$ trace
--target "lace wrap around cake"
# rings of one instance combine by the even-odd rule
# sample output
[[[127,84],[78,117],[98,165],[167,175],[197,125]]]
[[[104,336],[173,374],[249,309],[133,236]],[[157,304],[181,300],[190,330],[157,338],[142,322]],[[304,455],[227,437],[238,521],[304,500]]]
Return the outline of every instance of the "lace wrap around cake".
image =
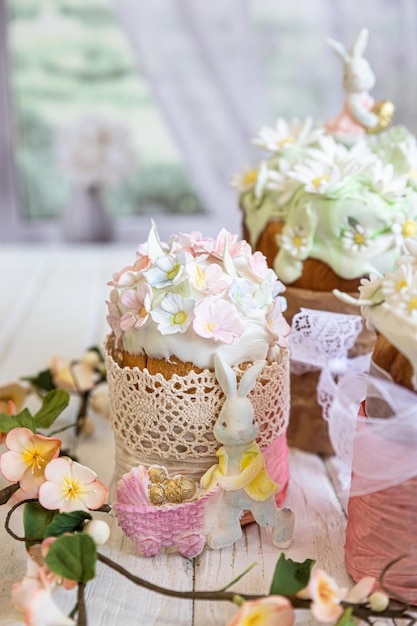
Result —
[[[174,374],[168,381],[161,373],[151,374],[145,369],[121,367],[113,338],[109,336],[105,348],[105,354],[110,402],[110,420],[116,436],[116,480],[132,467],[141,464],[148,466],[161,461],[171,473],[181,473],[197,479],[216,461],[216,452],[219,446],[213,435],[213,426],[224,399],[223,394],[213,371],[206,369],[200,372],[190,371],[185,377]],[[287,459],[285,437],[289,416],[289,352],[284,352],[281,362],[268,362],[262,371],[258,381],[250,396],[260,428],[259,444],[264,451],[267,465],[280,484],[278,499],[282,502],[288,480]],[[242,365],[234,368],[239,381],[246,368]]]

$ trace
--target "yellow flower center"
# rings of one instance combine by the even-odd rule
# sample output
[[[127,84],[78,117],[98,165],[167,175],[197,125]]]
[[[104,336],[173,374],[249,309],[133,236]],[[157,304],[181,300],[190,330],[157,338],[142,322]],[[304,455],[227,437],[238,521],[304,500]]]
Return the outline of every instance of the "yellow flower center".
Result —
[[[205,271],[199,266],[196,267],[195,281],[196,287],[200,289],[204,288],[206,285],[206,271]]]
[[[180,269],[180,267],[179,263],[176,263],[172,269],[168,271],[167,271],[166,275],[168,280],[173,280],[177,275]]]
[[[213,333],[216,328],[216,323],[214,322],[209,322],[205,324],[204,325],[204,329],[211,333]]]
[[[182,324],[186,321],[187,317],[185,312],[183,311],[179,311],[181,312],[177,312],[172,318],[172,323],[181,325]]]
[[[303,238],[298,235],[293,237],[293,242],[294,246],[299,247],[301,247],[303,244]]]
[[[408,172],[408,176],[412,178],[417,178],[417,170],[412,170]]]
[[[327,175],[322,175],[315,178],[311,181],[313,185],[316,189],[318,189],[322,181],[329,181],[329,176]]]
[[[79,485],[79,482],[74,480],[71,476],[64,479],[65,483],[64,492],[64,500],[78,499],[82,492]]]
[[[318,587],[318,594],[322,602],[326,604],[331,603],[335,595],[334,592],[328,584],[327,581],[320,581]]]
[[[409,311],[411,311],[417,309],[417,297],[415,297],[410,299],[407,306]]]
[[[402,281],[398,281],[396,285],[396,290],[399,291],[404,288],[407,287],[407,281],[405,280],[400,280]]]
[[[416,235],[417,231],[417,223],[412,220],[406,220],[403,225],[402,228],[402,233],[405,238],[413,237]]]
[[[31,449],[27,449],[22,452],[22,459],[27,466],[31,468],[31,473],[36,475],[43,473],[44,468],[46,464],[46,461],[39,450],[35,447]]]
[[[143,318],[147,316],[147,311],[145,307],[143,305],[139,310],[138,312],[139,316]]]
[[[291,144],[294,143],[295,139],[292,135],[289,136],[281,140],[277,141],[277,146],[280,147],[281,147],[287,144]]]
[[[242,181],[243,185],[250,185],[255,183],[257,178],[257,171],[255,168],[244,173],[242,177]]]
[[[362,233],[356,232],[355,233],[353,236],[353,241],[358,245],[363,245],[365,242],[365,237]]]

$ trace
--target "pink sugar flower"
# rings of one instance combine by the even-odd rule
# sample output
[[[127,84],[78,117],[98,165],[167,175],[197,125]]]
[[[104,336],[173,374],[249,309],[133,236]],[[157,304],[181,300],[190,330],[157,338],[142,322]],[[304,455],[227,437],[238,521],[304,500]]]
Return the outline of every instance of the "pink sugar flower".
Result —
[[[223,272],[220,266],[216,264],[204,265],[194,261],[192,261],[187,264],[187,271],[190,277],[191,283],[195,289],[203,293],[215,295],[222,293],[228,286],[227,280],[225,282]]]
[[[257,625],[268,626],[293,626],[295,619],[295,612],[289,600],[285,597],[272,595],[267,597],[245,602],[227,625],[228,626],[253,626]]]
[[[79,362],[71,364],[70,360],[65,357],[52,357],[49,364],[54,384],[59,388],[70,392],[79,391],[83,392],[91,390],[95,384],[95,375],[94,368],[83,362]]]
[[[13,584],[12,588],[11,599],[12,605],[18,610],[25,612],[25,624],[35,626],[68,626],[76,623],[71,619],[64,615],[58,608],[53,601],[52,594],[57,586],[58,577],[45,570],[44,566],[40,565],[37,560],[33,557],[32,548],[28,557],[26,574],[22,580]],[[73,586],[78,584],[73,580]]]
[[[249,278],[259,283],[263,281],[271,271],[267,264],[266,258],[261,252],[257,251],[252,254],[249,249],[246,254],[236,259],[235,263],[240,275],[240,276]]]
[[[232,258],[245,255],[250,247],[248,243],[243,240],[239,240],[238,235],[229,232],[223,228],[218,234],[213,246],[212,254],[218,258],[222,259],[225,251],[226,242],[228,251],[228,252]]]
[[[291,328],[283,316],[281,306],[278,298],[275,298],[272,304],[272,307],[270,311],[266,316],[266,322],[267,328],[272,334],[278,346],[282,348],[286,348],[288,344],[286,338],[290,334]]]
[[[41,486],[39,492],[39,502],[45,508],[51,510],[58,510],[62,513],[78,510],[87,510],[100,508],[107,498],[108,490],[104,484],[97,480],[97,475],[90,469],[68,458],[61,457],[49,463],[45,470],[45,481]]]
[[[339,587],[334,579],[320,569],[313,569],[307,589],[310,597],[312,601],[311,608],[312,613],[316,620],[324,624],[331,624],[337,622],[343,613],[343,608],[340,603],[345,599],[347,593],[347,589]]]
[[[140,279],[142,272],[146,271],[149,267],[151,262],[150,258],[146,254],[137,259],[133,266],[128,266],[124,268],[119,272],[113,275],[113,280],[106,283],[111,286],[120,287],[132,287]]]
[[[52,438],[33,433],[30,429],[24,428],[15,428],[8,433],[6,437],[5,443],[8,450],[1,455],[0,462],[0,470],[4,477],[11,482],[19,482],[21,490],[25,492],[34,492],[36,494],[39,488],[44,481],[44,473],[47,466],[52,460],[58,456],[62,441],[56,438]]]
[[[194,330],[199,336],[221,342],[227,344],[232,344],[235,339],[243,334],[244,328],[237,314],[236,307],[231,303],[221,300],[218,301],[207,298],[199,303],[195,309],[195,317],[193,323]]]
[[[120,320],[120,328],[124,331],[134,327],[137,328],[141,327],[148,320],[152,299],[152,289],[149,284],[144,283],[137,286],[136,290],[127,290],[123,292],[120,298],[121,302],[130,310],[123,314]]]

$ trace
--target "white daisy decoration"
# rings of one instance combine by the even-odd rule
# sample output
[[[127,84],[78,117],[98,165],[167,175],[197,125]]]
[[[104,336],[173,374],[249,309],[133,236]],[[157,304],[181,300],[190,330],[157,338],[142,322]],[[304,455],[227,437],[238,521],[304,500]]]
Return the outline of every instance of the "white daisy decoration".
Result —
[[[394,238],[395,246],[400,247],[406,239],[417,237],[417,210],[409,210],[407,214],[401,213],[397,213],[391,228]]]
[[[304,164],[296,164],[291,172],[287,173],[289,177],[303,184],[306,192],[315,194],[324,195],[328,192],[340,182],[340,171],[332,165],[313,160],[309,160]]]
[[[406,193],[407,178],[404,176],[394,176],[394,166],[390,163],[384,165],[381,161],[377,160],[371,170],[370,185],[371,190],[381,195],[389,201],[395,201]]]
[[[274,154],[281,152],[295,145],[308,145],[316,141],[323,132],[322,128],[313,129],[313,121],[311,117],[308,117],[302,121],[294,117],[289,124],[283,117],[278,119],[274,128],[263,126],[259,132],[259,136],[252,141],[253,144]]]
[[[185,333],[194,317],[195,302],[191,299],[185,299],[177,294],[168,294],[163,299],[159,307],[151,311],[151,317],[158,325],[159,332],[163,335],[179,333]]]
[[[386,301],[394,304],[401,300],[404,300],[406,291],[409,291],[412,286],[413,280],[413,268],[409,265],[400,265],[398,269],[394,272],[386,274],[382,282],[382,292]]]
[[[370,247],[371,243],[371,237],[369,231],[354,218],[349,216],[347,219],[349,228],[342,230],[342,244],[345,249],[355,252],[362,251],[365,249]]]
[[[269,174],[267,162],[263,161],[260,165],[257,175],[254,194],[257,199],[260,199],[263,195],[265,191],[269,178]]]
[[[230,185],[234,188],[240,193],[248,191],[254,187],[257,179],[258,173],[257,168],[253,168],[245,167],[241,172],[236,174],[232,177],[230,181]]]
[[[285,227],[282,233],[279,237],[280,246],[291,256],[300,260],[307,258],[309,250],[308,239],[305,235],[303,228],[300,226],[295,226],[294,228],[290,227]]]

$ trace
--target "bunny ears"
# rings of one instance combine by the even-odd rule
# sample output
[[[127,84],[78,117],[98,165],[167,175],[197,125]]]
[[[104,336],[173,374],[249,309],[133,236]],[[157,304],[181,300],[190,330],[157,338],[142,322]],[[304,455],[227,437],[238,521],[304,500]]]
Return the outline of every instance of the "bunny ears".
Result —
[[[358,34],[352,42],[349,52],[342,43],[335,40],[331,38],[327,38],[326,41],[344,61],[354,58],[362,57],[363,53],[367,47],[369,35],[369,31],[367,28],[363,28]]]
[[[255,386],[258,375],[264,367],[266,362],[263,360],[257,361],[243,374],[238,389],[237,384],[236,376],[233,370],[228,364],[223,361],[219,355],[216,355],[214,359],[215,372],[217,380],[219,383],[227,399],[237,395],[240,397],[246,397]]]

